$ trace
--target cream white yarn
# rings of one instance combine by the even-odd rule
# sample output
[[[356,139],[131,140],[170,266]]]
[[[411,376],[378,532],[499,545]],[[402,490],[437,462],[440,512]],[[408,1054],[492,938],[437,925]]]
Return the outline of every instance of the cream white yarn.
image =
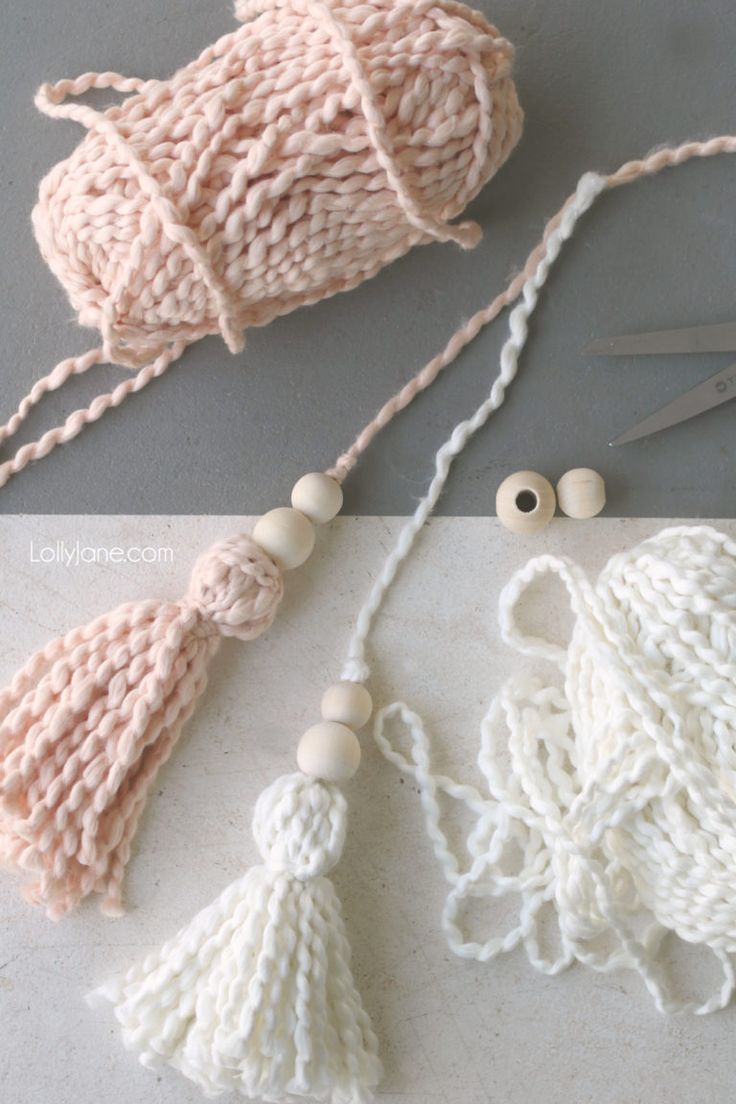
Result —
[[[257,1100],[284,1102],[310,1099],[331,1104],[365,1104],[381,1076],[377,1042],[350,972],[350,951],[335,890],[326,875],[339,860],[346,832],[346,801],[338,787],[296,773],[280,778],[259,797],[254,814],[253,831],[265,864],[250,869],[159,950],[121,977],[91,994],[90,1001],[111,1000],[127,1047],[137,1052],[143,1065],[151,1066],[167,1062],[197,1084],[208,1097],[231,1090]]]
[[[522,944],[533,966],[554,975],[576,960],[602,971],[626,966],[638,970],[660,1011],[710,1012],[725,1007],[735,988],[731,955],[736,951],[736,542],[709,526],[671,528],[610,560],[594,587],[573,561],[548,555],[534,559],[513,576],[500,597],[500,622],[504,640],[524,655],[552,662],[561,677],[550,681],[529,673],[513,676],[499,692],[482,723],[478,764],[485,783],[481,791],[433,773],[428,736],[420,718],[399,701],[378,712],[375,737],[386,757],[418,782],[427,831],[450,888],[441,923],[451,949],[463,957],[485,961]],[[703,1003],[677,1001],[670,995],[655,954],[665,933],[711,948],[723,968],[721,989]],[[544,572],[558,575],[568,590],[575,621],[568,647],[523,634],[516,621],[516,604],[530,583]],[[518,922],[508,931],[475,943],[462,934],[463,906],[471,898],[499,898],[519,895]],[[452,851],[443,828],[438,796],[441,792],[464,804],[474,820],[463,858]],[[540,948],[540,927],[548,905],[555,911],[560,949],[551,955]],[[398,751],[387,733],[397,723],[409,732],[411,758]]]
[[[432,513],[443,490],[454,461],[474,435],[485,425],[489,418],[503,403],[507,389],[517,375],[519,358],[528,337],[528,322],[538,302],[539,294],[565,242],[570,239],[580,218],[609,185],[607,177],[590,171],[581,177],[575,191],[564,208],[558,226],[545,238],[544,249],[533,271],[522,287],[520,301],[509,314],[509,336],[502,348],[500,356],[500,370],[487,397],[470,418],[459,423],[435,455],[435,472],[425,495],[419,503],[414,514],[401,531],[394,548],[387,557],[356,619],[356,624],[348,646],[348,657],[343,668],[342,679],[361,682],[368,678],[370,670],[365,660],[365,646],[374,619],[403,561],[409,556],[418,535]]]
[[[432,771],[429,740],[420,717],[399,701],[377,712],[374,737],[386,757],[418,782],[427,831],[450,888],[441,922],[451,950],[464,957],[485,961],[522,944],[535,968],[554,975],[577,960],[601,971],[626,966],[638,970],[660,1011],[711,1012],[728,1004],[736,984],[731,957],[736,943],[736,544],[710,528],[670,529],[628,554],[614,558],[594,588],[573,562],[548,556],[533,561],[510,581],[500,604],[504,637],[524,654],[553,661],[565,677],[562,685],[548,684],[527,673],[515,677],[500,691],[484,721],[478,764],[485,780],[482,791]],[[611,182],[601,175],[586,173],[550,233],[509,317],[509,335],[501,351],[500,369],[489,394],[470,418],[458,424],[435,456],[435,471],[426,493],[385,560],[358,615],[341,677],[363,682],[371,675],[365,652],[373,622],[399,570],[440,497],[454,460],[503,401],[527,338],[529,321],[551,268],[580,219]],[[570,592],[577,625],[568,648],[522,636],[512,616],[521,591],[541,571],[557,572]],[[724,970],[721,988],[701,1005],[671,997],[655,955],[666,931],[711,948]],[[462,934],[462,907],[468,898],[505,896],[520,894],[519,923],[509,931],[478,944]],[[441,824],[440,792],[462,803],[475,819],[464,859],[453,852]],[[540,918],[547,905],[556,910],[560,939],[560,953],[548,956],[540,948]],[[390,722],[397,720],[409,731],[411,759],[396,749],[386,733]],[[517,872],[508,874],[505,863],[516,848],[522,854]]]

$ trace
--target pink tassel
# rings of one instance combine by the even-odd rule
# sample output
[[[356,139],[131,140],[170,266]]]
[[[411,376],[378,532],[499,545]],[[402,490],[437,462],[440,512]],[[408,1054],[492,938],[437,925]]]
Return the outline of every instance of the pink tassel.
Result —
[[[136,828],[151,783],[167,758],[206,684],[208,665],[225,635],[252,640],[271,625],[283,593],[281,572],[249,535],[237,535],[212,546],[196,562],[186,598],[177,602],[151,600],[129,603],[57,639],[35,654],[0,696],[0,858],[35,877],[25,888],[26,897],[56,920],[92,892],[103,894],[102,910],[110,916],[121,913],[121,885]]]

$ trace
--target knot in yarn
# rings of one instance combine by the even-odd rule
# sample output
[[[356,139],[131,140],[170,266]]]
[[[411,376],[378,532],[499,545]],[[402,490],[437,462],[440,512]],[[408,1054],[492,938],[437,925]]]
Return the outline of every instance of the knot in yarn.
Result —
[[[303,881],[326,874],[337,864],[342,853],[346,831],[347,803],[341,791],[334,785],[296,772],[279,778],[261,794],[256,804],[253,821],[253,834],[266,866],[276,872],[283,872]]]
[[[169,80],[140,80],[96,72],[40,88],[36,103],[47,115],[75,119],[90,131],[70,157],[55,167],[43,181],[32,221],[43,256],[67,291],[81,324],[101,329],[108,358],[131,367],[218,331],[233,352],[241,349],[246,328],[356,285],[417,243],[436,238],[473,246],[481,234],[476,224],[449,225],[505,160],[520,136],[522,117],[511,75],[512,48],[482,16],[454,0],[403,2],[379,0],[258,0],[236,4],[242,27],[220,39]],[[104,86],[133,94],[124,102],[102,112],[64,99]]]
[[[283,583],[280,570],[253,539],[245,534],[239,534],[216,543],[204,552],[195,563],[185,603],[196,609],[207,622],[215,626],[222,635],[247,640],[256,638],[271,625],[283,595]]]

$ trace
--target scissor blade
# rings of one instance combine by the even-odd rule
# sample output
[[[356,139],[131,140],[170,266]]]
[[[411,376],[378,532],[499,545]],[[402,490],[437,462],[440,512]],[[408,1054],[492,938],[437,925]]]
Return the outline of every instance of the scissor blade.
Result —
[[[670,427],[715,407],[736,397],[736,364],[733,364],[683,394],[612,441],[609,445],[616,446],[626,444]]]
[[[725,323],[619,336],[595,340],[584,349],[584,353],[591,355],[631,356],[642,355],[736,351],[736,322]]]

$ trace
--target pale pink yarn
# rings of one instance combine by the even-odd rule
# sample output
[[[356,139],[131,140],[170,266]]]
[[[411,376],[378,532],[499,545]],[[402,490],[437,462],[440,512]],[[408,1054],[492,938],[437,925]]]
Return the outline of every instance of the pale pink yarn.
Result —
[[[0,697],[0,857],[33,877],[25,892],[31,902],[43,905],[53,919],[61,916],[91,892],[104,894],[102,909],[111,915],[121,910],[121,885],[133,838],[149,788],[160,766],[165,762],[207,682],[207,668],[224,635],[250,641],[271,625],[283,592],[281,572],[249,536],[239,534],[211,547],[196,563],[186,598],[179,602],[149,600],[123,605],[87,626],[75,629],[35,654]]]
[[[101,347],[63,362],[35,386],[0,433],[0,443],[14,434],[41,396],[98,363],[117,363],[138,372],[0,465],[0,486],[31,461],[78,435],[86,425],[167,370],[189,343],[219,331],[233,353],[241,349],[247,328],[355,286],[420,242],[453,240],[468,248],[478,241],[481,229],[473,222],[449,225],[510,154],[521,132],[522,116],[511,75],[512,47],[480,14],[453,0],[237,0],[236,11],[244,26],[219,40],[167,81],[143,81],[110,73],[93,73],[40,88],[36,105],[52,117],[74,119],[90,131],[68,160],[57,165],[42,183],[32,222],[44,257],[64,287],[81,324],[101,330]],[[64,100],[94,88],[132,93],[126,101],[103,112]]]
[[[454,332],[444,348],[392,396],[384,404],[361,430],[349,448],[339,456],[327,473],[342,483],[377,435],[448,367],[455,361],[465,347],[508,306],[518,299],[526,282],[535,270],[546,251],[549,240],[576,198],[574,191],[546,224],[541,239],[529,254],[523,266],[504,289],[485,306],[477,311]],[[693,159],[736,153],[736,135],[721,135],[702,140],[691,140],[674,147],[659,147],[644,157],[627,161],[606,177],[607,189],[613,189],[633,183],[642,178],[654,175],[665,169],[683,164]]]

